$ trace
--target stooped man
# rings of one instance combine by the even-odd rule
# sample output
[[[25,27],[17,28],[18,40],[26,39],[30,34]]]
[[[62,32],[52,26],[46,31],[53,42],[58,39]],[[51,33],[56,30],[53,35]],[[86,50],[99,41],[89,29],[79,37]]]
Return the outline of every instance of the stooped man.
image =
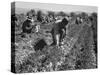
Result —
[[[61,43],[66,34],[66,26],[68,23],[68,19],[67,18],[63,18],[60,22],[56,23],[58,22],[55,23],[51,31],[52,36],[53,40],[53,43],[50,45],[54,45],[59,46]]]
[[[29,17],[27,17],[27,18],[24,22],[22,26],[22,29],[23,33],[28,33],[26,34],[31,33],[32,29],[32,23],[33,19]]]

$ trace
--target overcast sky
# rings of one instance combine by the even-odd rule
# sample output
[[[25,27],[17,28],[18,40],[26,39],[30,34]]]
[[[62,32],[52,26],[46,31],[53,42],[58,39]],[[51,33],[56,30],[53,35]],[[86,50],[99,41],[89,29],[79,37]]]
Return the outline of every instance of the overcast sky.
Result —
[[[93,6],[82,6],[76,5],[78,6],[74,5],[60,4],[53,4],[43,3],[29,2],[16,2],[16,7],[19,8],[25,8],[30,9],[34,8],[32,9],[36,8],[49,10],[58,11],[62,11],[69,12],[76,11],[74,12],[81,11],[90,13],[94,12],[97,12],[97,7]]]

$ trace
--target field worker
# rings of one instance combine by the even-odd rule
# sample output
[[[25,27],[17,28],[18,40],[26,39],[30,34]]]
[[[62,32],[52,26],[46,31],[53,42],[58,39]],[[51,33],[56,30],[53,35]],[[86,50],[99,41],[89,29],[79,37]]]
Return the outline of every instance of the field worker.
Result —
[[[23,33],[31,33],[32,27],[32,23],[31,18],[27,16],[27,19],[23,22],[22,29]]]
[[[65,18],[63,18],[62,21],[55,23],[54,22],[54,26],[51,31],[52,36],[53,40],[53,43],[50,45],[54,45],[59,46],[60,45],[62,40],[63,40],[66,30],[66,25],[68,24],[68,20]]]

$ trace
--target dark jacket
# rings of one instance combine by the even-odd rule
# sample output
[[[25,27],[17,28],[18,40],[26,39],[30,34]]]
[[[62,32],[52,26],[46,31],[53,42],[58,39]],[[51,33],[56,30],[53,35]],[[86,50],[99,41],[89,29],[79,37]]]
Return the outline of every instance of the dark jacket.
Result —
[[[31,21],[27,19],[26,22],[25,20],[22,26],[23,33],[31,33],[32,28],[31,23]]]

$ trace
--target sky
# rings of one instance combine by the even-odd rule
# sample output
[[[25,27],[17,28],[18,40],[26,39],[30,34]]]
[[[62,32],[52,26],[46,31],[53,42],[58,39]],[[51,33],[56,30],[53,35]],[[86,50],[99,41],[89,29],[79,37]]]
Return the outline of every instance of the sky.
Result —
[[[70,12],[85,12],[90,13],[99,11],[97,10],[99,9],[95,6],[88,6],[74,5],[61,4],[57,4],[43,3],[29,2],[16,2],[15,6],[16,4],[16,8],[20,8],[33,9],[37,8],[42,9],[55,11],[59,11]]]

